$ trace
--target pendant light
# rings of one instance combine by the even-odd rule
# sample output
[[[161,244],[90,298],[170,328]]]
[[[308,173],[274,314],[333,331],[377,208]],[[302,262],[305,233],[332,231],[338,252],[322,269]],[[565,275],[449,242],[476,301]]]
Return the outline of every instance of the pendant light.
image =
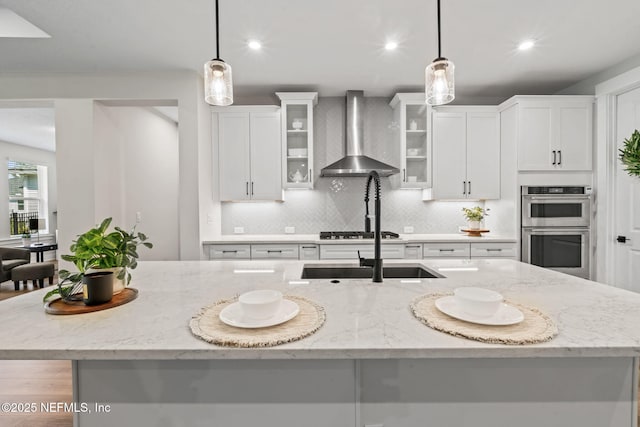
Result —
[[[425,87],[426,103],[430,105],[441,105],[449,103],[454,100],[455,96],[454,75],[454,63],[441,55],[441,39],[440,16],[440,0],[437,0],[437,14],[438,36],[438,57],[430,64],[426,67],[425,74]]]
[[[233,103],[232,71],[231,66],[220,59],[219,52],[219,32],[218,9],[218,0],[215,0],[216,41],[216,58],[209,61],[204,65],[204,78],[205,100],[208,104],[218,106],[227,106]]]

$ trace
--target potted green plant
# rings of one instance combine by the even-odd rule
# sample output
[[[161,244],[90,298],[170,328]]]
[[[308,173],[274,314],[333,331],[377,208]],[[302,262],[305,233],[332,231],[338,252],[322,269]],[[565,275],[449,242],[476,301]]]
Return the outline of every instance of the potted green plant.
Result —
[[[640,132],[636,129],[629,138],[624,140],[624,145],[622,149],[619,149],[619,159],[623,164],[627,173],[632,176],[640,176]]]
[[[113,231],[107,232],[113,218],[106,218],[97,226],[78,236],[70,247],[71,254],[60,255],[62,259],[73,263],[77,269],[78,273],[72,273],[64,269],[59,271],[60,285],[45,296],[45,300],[55,294],[60,294],[63,298],[70,290],[60,286],[65,282],[69,282],[68,287],[77,287],[85,274],[103,270],[112,271],[114,275],[114,294],[121,292],[131,282],[131,275],[130,270],[136,269],[139,256],[137,250],[140,245],[151,249],[154,245],[149,241],[146,235],[136,231],[135,225],[130,232],[116,226]]]
[[[485,209],[479,206],[472,207],[474,208],[469,208],[463,207],[462,210],[466,219],[468,223],[468,228],[471,230],[476,230],[481,229],[483,220],[485,216],[488,216],[489,209]]]

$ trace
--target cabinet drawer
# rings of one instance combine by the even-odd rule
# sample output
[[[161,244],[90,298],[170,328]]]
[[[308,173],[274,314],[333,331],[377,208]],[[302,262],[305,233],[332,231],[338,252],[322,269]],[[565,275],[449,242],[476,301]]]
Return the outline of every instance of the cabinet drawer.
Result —
[[[299,259],[304,260],[315,260],[319,259],[319,249],[318,245],[312,244],[303,244],[299,246]]]
[[[358,251],[360,251],[360,256],[367,258],[374,258],[374,244],[332,244],[330,245],[320,245],[320,259],[350,259],[357,262],[358,258]],[[384,259],[400,259],[404,258],[404,244],[382,244],[381,249],[381,257]]]
[[[209,249],[209,258],[212,259],[250,259],[250,245],[211,245]]]
[[[510,257],[514,258],[517,256],[515,243],[471,243],[471,257]]]
[[[261,245],[251,244],[251,259],[298,259],[298,245],[292,244],[267,244]]]
[[[470,243],[428,243],[423,246],[423,258],[440,257],[468,258],[470,255]]]
[[[405,258],[408,259],[422,259],[423,257],[423,249],[422,244],[406,244],[405,247]]]

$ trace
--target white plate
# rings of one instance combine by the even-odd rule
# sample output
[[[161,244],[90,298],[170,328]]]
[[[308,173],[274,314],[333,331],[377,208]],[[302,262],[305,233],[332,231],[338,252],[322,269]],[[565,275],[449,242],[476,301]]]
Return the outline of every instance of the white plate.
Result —
[[[228,325],[240,328],[261,328],[268,327],[280,324],[292,319],[299,313],[299,307],[297,303],[283,298],[281,306],[277,314],[269,318],[259,320],[246,318],[241,311],[240,304],[237,302],[230,304],[220,312],[219,317],[222,322]]]
[[[519,323],[524,320],[524,315],[520,310],[507,304],[503,303],[498,311],[494,315],[486,317],[480,317],[469,314],[465,312],[461,309],[456,301],[454,296],[446,296],[435,301],[436,307],[442,312],[457,319],[472,323],[485,325],[500,326],[511,325]]]

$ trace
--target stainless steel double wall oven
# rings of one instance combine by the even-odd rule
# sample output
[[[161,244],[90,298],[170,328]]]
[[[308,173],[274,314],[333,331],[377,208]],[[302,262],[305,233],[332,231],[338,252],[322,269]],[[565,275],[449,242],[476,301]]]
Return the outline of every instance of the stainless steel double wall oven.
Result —
[[[588,279],[590,275],[590,259],[591,191],[591,187],[548,186],[544,187],[524,186],[522,191],[521,261]]]

